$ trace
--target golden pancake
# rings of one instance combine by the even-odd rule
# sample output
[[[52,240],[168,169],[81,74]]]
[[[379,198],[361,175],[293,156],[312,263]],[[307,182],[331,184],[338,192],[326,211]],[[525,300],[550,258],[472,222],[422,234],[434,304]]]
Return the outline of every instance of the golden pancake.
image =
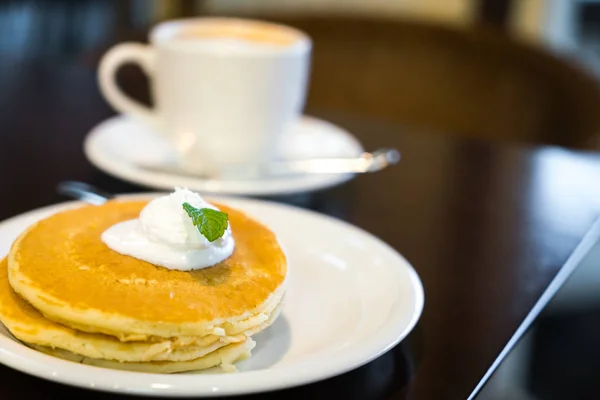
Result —
[[[119,362],[86,358],[66,351],[42,346],[32,345],[31,347],[44,353],[71,361],[84,364],[115,369],[151,373],[174,373],[208,369],[216,366],[220,366],[226,371],[235,371],[234,363],[249,357],[251,350],[255,347],[255,343],[252,339],[248,338],[244,342],[228,345],[197,359],[181,362],[155,362],[139,363]]]
[[[181,337],[200,337],[239,332],[237,325],[255,317],[254,323],[259,325],[278,305],[284,293],[284,282],[287,271],[286,259],[274,235],[269,229],[238,211],[225,206],[218,205],[221,210],[228,213],[236,247],[231,257],[213,267],[189,272],[171,270],[111,251],[100,239],[102,232],[115,223],[136,218],[147,202],[114,200],[99,206],[88,206],[63,212],[41,221],[31,227],[18,238],[11,248],[9,256],[9,278],[12,288],[48,318],[79,330],[115,336],[123,340],[156,341],[156,337],[168,338]]]
[[[161,342],[120,342],[117,338],[107,335],[82,332],[46,319],[36,310],[13,291],[8,282],[7,262],[5,258],[0,263],[0,320],[16,338],[29,344],[33,347],[38,346],[67,350],[81,357],[97,359],[112,360],[131,363],[155,361],[194,361],[214,351],[231,343],[240,343],[245,341],[247,337],[269,326],[276,318],[279,312],[279,307],[272,312],[267,320],[260,319],[261,323],[249,325],[247,330],[236,336],[220,336],[211,335],[195,340],[190,346],[178,345],[177,340],[165,340]]]

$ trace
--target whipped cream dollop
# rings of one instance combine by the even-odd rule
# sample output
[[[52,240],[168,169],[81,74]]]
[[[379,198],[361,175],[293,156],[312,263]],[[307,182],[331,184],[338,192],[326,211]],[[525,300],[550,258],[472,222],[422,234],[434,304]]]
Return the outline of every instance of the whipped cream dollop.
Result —
[[[121,254],[131,256],[169,269],[186,271],[210,267],[228,258],[233,252],[235,244],[229,223],[223,236],[211,243],[199,231],[193,224],[192,220],[182,206],[186,202],[196,208],[208,208],[219,210],[214,206],[208,203],[198,194],[184,188],[176,188],[174,192],[168,195],[154,199],[145,206],[141,212],[138,219],[130,220],[115,224],[102,233],[101,239],[109,248]]]

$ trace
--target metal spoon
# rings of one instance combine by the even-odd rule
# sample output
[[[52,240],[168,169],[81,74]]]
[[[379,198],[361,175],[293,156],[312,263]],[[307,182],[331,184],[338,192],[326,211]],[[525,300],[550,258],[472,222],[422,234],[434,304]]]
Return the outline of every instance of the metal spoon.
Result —
[[[383,148],[370,153],[365,152],[358,157],[350,158],[328,158],[272,162],[254,166],[237,166],[227,171],[220,172],[212,177],[217,179],[226,178],[240,179],[262,177],[266,175],[281,175],[315,173],[367,173],[379,171],[400,161],[400,153],[395,149]],[[59,182],[56,189],[59,194],[92,204],[99,205],[114,197],[113,195],[86,183],[74,181]],[[155,171],[207,178],[206,174],[188,170],[180,167],[146,167],[141,168],[151,169]]]
[[[104,203],[108,200],[114,197],[114,195],[83,182],[71,181],[63,181],[58,184],[56,189],[59,194],[79,200],[88,203],[95,205],[100,205]]]
[[[221,170],[212,172],[200,171],[189,167],[175,165],[171,166],[163,165],[158,166],[152,165],[140,165],[139,168],[154,172],[208,179],[253,179],[278,176],[286,176],[298,174],[364,173],[376,172],[398,163],[401,157],[398,150],[391,148],[382,148],[372,152],[366,152],[357,157],[339,158],[320,158],[299,160],[273,161],[260,164],[243,164],[231,165]]]

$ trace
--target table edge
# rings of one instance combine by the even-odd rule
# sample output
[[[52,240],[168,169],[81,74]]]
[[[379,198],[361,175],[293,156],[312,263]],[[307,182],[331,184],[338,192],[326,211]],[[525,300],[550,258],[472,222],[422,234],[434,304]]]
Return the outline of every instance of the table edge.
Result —
[[[527,331],[554,296],[580,264],[585,257],[593,247],[600,239],[600,217],[598,217],[584,236],[580,242],[568,258],[563,266],[555,276],[518,327],[507,343],[483,376],[469,396],[466,400],[474,400],[499,366]]]

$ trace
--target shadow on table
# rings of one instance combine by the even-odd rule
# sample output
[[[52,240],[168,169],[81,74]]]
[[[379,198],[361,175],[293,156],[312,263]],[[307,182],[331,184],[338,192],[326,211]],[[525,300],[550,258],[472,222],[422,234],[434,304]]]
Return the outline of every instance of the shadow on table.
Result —
[[[362,367],[339,376],[320,382],[298,388],[245,397],[250,400],[259,399],[269,400],[283,398],[330,399],[381,399],[388,398],[393,393],[395,399],[403,399],[408,397],[408,384],[413,374],[413,362],[405,346],[401,343],[393,350]]]

